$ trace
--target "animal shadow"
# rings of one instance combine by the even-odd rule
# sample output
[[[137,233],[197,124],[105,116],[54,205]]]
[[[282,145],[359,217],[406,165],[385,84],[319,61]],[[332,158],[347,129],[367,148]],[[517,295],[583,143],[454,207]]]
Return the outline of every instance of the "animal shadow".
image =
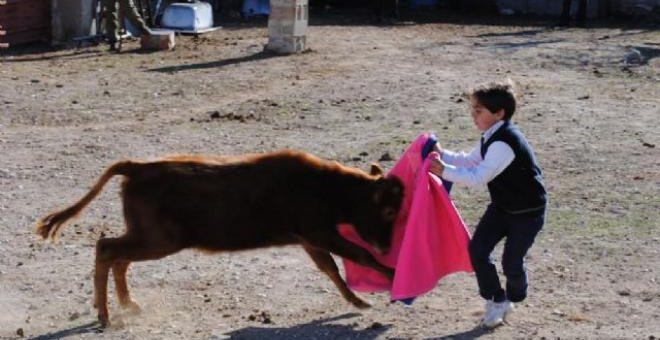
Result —
[[[89,323],[62,330],[33,337],[29,338],[32,340],[46,340],[59,339],[78,336],[83,334],[92,333],[101,333],[104,331],[100,328],[100,324],[97,320]]]
[[[223,334],[231,339],[261,339],[278,340],[301,339],[349,339],[366,340],[375,339],[379,337],[389,329],[392,325],[383,325],[379,323],[374,323],[370,326],[364,329],[356,329],[357,323],[347,325],[341,324],[332,324],[331,322],[339,320],[352,318],[361,315],[357,313],[348,313],[341,315],[328,318],[315,320],[308,323],[287,327],[247,327]]]

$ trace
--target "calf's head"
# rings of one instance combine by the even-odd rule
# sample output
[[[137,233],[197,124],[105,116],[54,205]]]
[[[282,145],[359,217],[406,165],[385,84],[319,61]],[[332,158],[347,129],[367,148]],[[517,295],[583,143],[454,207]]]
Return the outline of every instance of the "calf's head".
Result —
[[[363,196],[357,199],[355,212],[357,213],[353,218],[353,223],[358,233],[362,239],[370,244],[380,253],[387,253],[391,247],[392,233],[394,223],[397,218],[401,205],[404,193],[404,189],[402,184],[398,178],[393,176],[388,178],[381,178],[373,182],[367,193]]]

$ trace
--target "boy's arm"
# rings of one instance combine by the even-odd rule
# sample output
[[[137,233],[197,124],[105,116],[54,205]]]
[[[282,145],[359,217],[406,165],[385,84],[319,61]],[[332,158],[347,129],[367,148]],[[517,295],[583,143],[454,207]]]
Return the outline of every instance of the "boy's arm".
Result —
[[[447,164],[456,166],[461,167],[473,167],[478,165],[482,161],[480,153],[480,145],[476,145],[469,153],[461,152],[456,152],[449,150],[444,149],[439,152],[441,156],[442,161]]]
[[[442,172],[442,178],[453,182],[462,183],[471,186],[484,186],[498,175],[511,164],[515,157],[514,153],[510,146],[503,142],[498,141],[491,144],[483,160],[475,166],[466,166],[452,165],[445,161],[445,156],[443,155],[442,159],[445,163]]]

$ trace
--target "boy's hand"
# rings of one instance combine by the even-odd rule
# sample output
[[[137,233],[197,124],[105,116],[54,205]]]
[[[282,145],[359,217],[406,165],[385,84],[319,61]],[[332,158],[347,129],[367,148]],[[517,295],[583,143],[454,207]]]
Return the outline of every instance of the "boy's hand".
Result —
[[[431,160],[431,164],[429,169],[431,172],[439,177],[441,177],[444,170],[444,164],[439,158],[435,158]]]
[[[441,157],[443,153],[443,150],[441,148],[439,143],[435,143],[433,147],[433,151],[437,152]]]

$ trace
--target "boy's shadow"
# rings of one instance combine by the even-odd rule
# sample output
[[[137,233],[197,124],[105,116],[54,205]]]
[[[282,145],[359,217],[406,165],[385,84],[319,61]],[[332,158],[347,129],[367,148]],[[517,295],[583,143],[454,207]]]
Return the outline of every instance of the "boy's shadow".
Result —
[[[361,315],[357,313],[348,313],[339,316],[315,320],[304,324],[288,327],[247,327],[224,334],[232,339],[261,339],[278,340],[301,339],[364,339],[362,340],[374,339],[380,336],[389,329],[392,325],[383,325],[379,323],[375,323],[364,329],[355,329],[356,324],[346,325],[328,323],[338,320],[351,318]]]

